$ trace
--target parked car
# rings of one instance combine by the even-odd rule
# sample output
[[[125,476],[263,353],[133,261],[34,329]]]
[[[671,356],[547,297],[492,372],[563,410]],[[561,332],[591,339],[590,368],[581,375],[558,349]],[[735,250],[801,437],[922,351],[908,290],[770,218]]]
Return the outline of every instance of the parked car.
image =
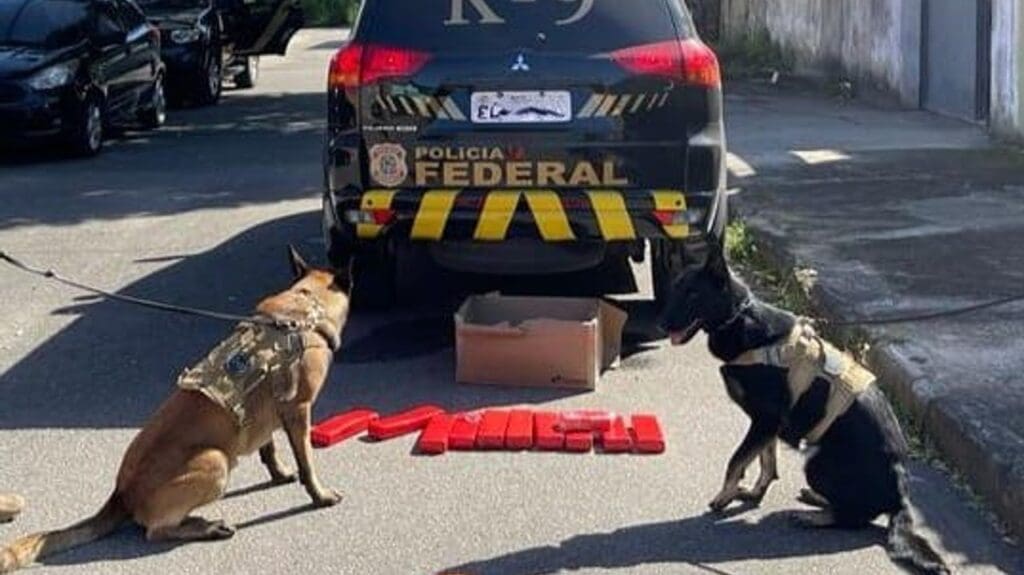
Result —
[[[17,145],[39,138],[56,138],[78,155],[94,155],[101,150],[106,129],[111,126],[138,126],[155,129],[165,121],[165,104],[159,34],[132,0],[4,0],[0,5],[0,142]]]
[[[208,105],[219,101],[224,79],[233,82],[236,88],[250,88],[256,85],[259,69],[259,56],[265,54],[284,54],[292,36],[304,23],[301,4],[296,0],[139,0],[151,22],[159,27],[163,40],[162,56],[168,68],[168,92],[174,101],[190,101],[198,105]]]
[[[371,306],[387,306],[395,294],[396,254],[425,252],[444,267],[461,271],[503,274],[543,274],[587,270],[614,258],[639,260],[651,254],[656,300],[665,302],[674,277],[687,265],[703,259],[708,238],[721,240],[728,217],[720,71],[715,53],[700,40],[684,3],[677,0],[534,2],[423,0],[365,0],[350,40],[334,56],[329,72],[323,225],[329,256],[339,264],[354,252],[355,299]]]

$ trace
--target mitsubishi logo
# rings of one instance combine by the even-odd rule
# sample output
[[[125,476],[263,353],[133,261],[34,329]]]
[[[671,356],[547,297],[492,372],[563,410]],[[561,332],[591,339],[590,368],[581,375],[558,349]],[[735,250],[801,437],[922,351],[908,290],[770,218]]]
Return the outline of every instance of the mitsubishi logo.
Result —
[[[520,53],[511,67],[511,70],[515,72],[526,72],[530,71],[530,67],[527,63],[524,54]]]

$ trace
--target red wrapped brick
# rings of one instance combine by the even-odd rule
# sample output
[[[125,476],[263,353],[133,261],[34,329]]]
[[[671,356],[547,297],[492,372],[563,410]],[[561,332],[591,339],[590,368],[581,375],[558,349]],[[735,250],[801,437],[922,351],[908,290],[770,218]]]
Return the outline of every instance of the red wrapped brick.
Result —
[[[404,435],[423,429],[434,416],[445,411],[441,408],[433,405],[423,405],[372,421],[368,428],[368,435],[375,440],[384,440]]]

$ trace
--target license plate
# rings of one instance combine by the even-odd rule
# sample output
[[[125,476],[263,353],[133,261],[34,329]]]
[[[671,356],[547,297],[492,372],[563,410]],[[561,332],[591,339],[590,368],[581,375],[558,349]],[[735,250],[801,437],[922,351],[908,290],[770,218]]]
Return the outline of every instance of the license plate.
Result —
[[[472,122],[483,124],[542,123],[560,123],[572,121],[571,93],[567,91],[506,91],[504,92],[474,92],[471,96]]]

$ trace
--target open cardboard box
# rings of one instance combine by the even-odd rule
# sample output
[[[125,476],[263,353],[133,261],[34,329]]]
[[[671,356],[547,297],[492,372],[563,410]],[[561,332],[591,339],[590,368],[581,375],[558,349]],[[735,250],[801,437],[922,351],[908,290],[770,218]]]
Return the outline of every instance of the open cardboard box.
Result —
[[[456,380],[461,383],[551,387],[587,390],[593,390],[602,372],[616,364],[620,355],[622,332],[628,316],[625,312],[599,299],[535,297],[508,297],[495,295],[469,297],[455,314],[456,346]]]

